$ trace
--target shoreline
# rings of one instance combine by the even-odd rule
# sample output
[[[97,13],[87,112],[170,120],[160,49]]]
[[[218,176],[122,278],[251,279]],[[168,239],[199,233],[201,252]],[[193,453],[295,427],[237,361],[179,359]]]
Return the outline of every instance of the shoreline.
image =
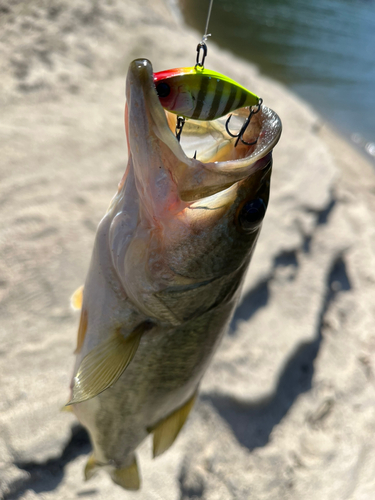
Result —
[[[351,131],[340,128],[340,124],[330,120],[329,117],[325,116],[318,111],[315,112],[320,115],[323,122],[327,123],[333,130],[337,134],[341,136],[351,143],[354,148],[361,153],[364,157],[368,159],[375,169],[375,141],[370,139],[367,140],[359,133],[355,130]],[[217,42],[217,46],[221,49],[230,51],[238,57],[245,61],[257,67],[261,75],[273,79],[303,100],[313,107],[314,103],[307,99],[306,96],[301,96],[292,89],[286,83],[279,80],[273,75],[267,73],[263,73],[262,65],[259,65],[250,58],[246,58],[241,54],[238,53],[232,48],[221,39]],[[188,7],[184,7],[183,4],[189,6],[189,1],[179,0],[169,0],[170,5],[173,5],[173,8],[179,11],[178,16],[189,29],[196,29],[195,25],[188,23],[191,11]],[[205,18],[206,13],[202,11],[198,14]],[[208,42],[208,47],[211,40],[209,37]],[[371,152],[367,150],[371,148]]]

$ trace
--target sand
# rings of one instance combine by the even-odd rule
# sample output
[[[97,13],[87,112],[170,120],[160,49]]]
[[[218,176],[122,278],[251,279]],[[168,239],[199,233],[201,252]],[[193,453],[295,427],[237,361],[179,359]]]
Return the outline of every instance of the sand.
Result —
[[[152,60],[155,71],[173,67],[193,65],[200,35],[187,28],[166,0],[80,1],[0,1],[0,139],[1,151],[0,174],[0,309],[0,497],[10,499],[134,498],[171,500],[208,499],[374,500],[375,496],[375,260],[375,174],[370,164],[330,129],[310,107],[279,84],[261,75],[256,68],[209,43],[208,67],[227,74],[262,96],[265,103],[280,115],[285,130],[275,151],[271,201],[234,321],[202,383],[199,401],[177,442],[164,456],[151,461],[151,445],[148,440],[141,446],[140,457],[143,485],[139,493],[126,492],[115,486],[104,472],[84,484],[82,471],[91,448],[86,435],[72,415],[58,411],[67,400],[79,316],[69,306],[70,295],[85,279],[97,224],[104,213],[126,166],[127,156],[123,122],[125,74],[130,61],[139,56]]]

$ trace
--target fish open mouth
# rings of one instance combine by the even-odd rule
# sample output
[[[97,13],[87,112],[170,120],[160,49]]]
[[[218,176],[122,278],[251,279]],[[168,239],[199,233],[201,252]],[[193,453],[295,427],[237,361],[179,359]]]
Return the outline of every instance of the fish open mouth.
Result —
[[[264,106],[253,117],[243,136],[244,141],[254,145],[239,144],[235,146],[237,139],[227,133],[225,116],[215,121],[198,121],[190,119],[185,124],[180,143],[174,133],[176,116],[165,111],[159,100],[154,83],[152,64],[144,58],[131,62],[127,76],[125,120],[129,158],[127,168],[107,214],[111,220],[109,235],[113,266],[119,276],[129,301],[147,318],[176,325],[191,317],[190,301],[180,302],[180,295],[204,286],[237,273],[241,274],[253,250],[268,203],[273,149],[281,135],[281,123],[276,113]],[[240,130],[250,111],[246,107],[232,113],[231,130]],[[207,302],[197,305],[200,314],[216,304],[215,284]]]
[[[241,142],[235,148],[236,138],[230,137],[225,126],[228,116],[212,121],[186,120],[180,142],[175,138],[176,115],[168,112],[161,106],[154,83],[152,64],[146,59],[138,59],[131,63],[128,74],[126,124],[130,154],[137,155],[137,177],[143,186],[168,183],[167,179],[174,183],[179,199],[186,201],[193,201],[216,193],[247,177],[270,163],[272,150],[279,140],[281,132],[281,122],[276,113],[263,105],[259,112],[253,116],[243,138],[247,142],[257,142],[252,145],[246,145]],[[248,108],[242,108],[232,113],[230,128],[239,131],[249,113]],[[156,167],[150,169],[150,163]]]

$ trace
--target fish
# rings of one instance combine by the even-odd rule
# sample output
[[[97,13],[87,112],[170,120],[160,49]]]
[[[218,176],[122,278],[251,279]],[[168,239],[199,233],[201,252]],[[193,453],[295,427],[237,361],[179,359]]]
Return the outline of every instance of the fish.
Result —
[[[259,105],[259,97],[231,79],[224,75],[197,65],[196,67],[179,68],[162,71],[154,74],[154,81],[161,104],[167,110],[180,116],[197,120],[215,120],[239,108]]]
[[[88,480],[101,469],[107,471],[115,484],[129,490],[139,490],[141,481],[136,455],[137,448],[151,434],[153,441],[153,456],[158,457],[173,444],[195,404],[201,380],[228,326],[240,294],[241,286],[257,241],[268,203],[272,165],[272,151],[281,134],[281,122],[276,113],[264,105],[248,127],[246,134],[259,136],[257,145],[233,147],[233,139],[228,138],[220,121],[209,122],[189,121],[186,137],[201,141],[204,161],[189,157],[174,135],[171,114],[163,109],[155,88],[152,64],[146,59],[137,59],[131,63],[127,74],[125,120],[128,149],[128,165],[108,209],[97,229],[91,260],[85,282],[72,297],[72,305],[80,311],[75,362],[68,405],[89,433],[93,448],[83,473]],[[235,119],[242,120],[248,113],[239,109]]]

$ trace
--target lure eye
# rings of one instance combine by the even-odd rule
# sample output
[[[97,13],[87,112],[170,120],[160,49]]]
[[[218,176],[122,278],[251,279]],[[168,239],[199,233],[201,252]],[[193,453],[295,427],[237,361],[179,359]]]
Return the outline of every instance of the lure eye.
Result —
[[[156,85],[156,89],[157,93],[160,98],[163,98],[168,96],[170,92],[170,87],[167,83],[163,82],[160,83]]]
[[[244,232],[249,233],[253,232],[260,224],[265,216],[266,210],[266,205],[262,199],[259,198],[254,200],[249,201],[244,204],[241,209],[238,218],[238,222],[241,228]]]

